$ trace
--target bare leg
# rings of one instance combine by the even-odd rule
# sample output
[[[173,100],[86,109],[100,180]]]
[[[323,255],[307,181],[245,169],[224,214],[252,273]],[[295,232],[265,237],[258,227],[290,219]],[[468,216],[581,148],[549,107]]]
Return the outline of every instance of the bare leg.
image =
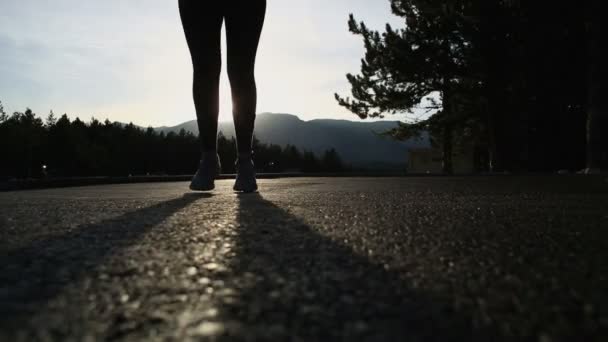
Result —
[[[254,70],[258,45],[264,21],[266,9],[266,0],[236,0],[226,9],[225,14],[227,41],[227,67],[232,91],[233,113],[239,155],[250,155],[252,148],[252,139],[256,114],[257,94]]]
[[[223,19],[222,8],[218,5],[209,5],[208,1],[190,0],[179,0],[179,6],[181,18],[192,59],[193,67],[193,95],[202,147],[203,152],[211,152],[215,153],[217,145],[217,137],[219,106],[219,81],[221,69],[221,30]]]

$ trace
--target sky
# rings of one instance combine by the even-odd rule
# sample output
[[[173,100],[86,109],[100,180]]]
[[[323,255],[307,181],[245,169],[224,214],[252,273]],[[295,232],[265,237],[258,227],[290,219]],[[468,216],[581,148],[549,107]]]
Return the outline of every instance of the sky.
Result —
[[[56,115],[66,113],[72,118],[79,117],[87,122],[91,117],[138,124],[142,126],[171,126],[196,118],[191,97],[192,66],[179,17],[177,0],[1,0],[0,5],[0,98],[7,112],[22,111],[28,106],[43,117],[52,109]],[[387,22],[396,27],[403,27],[403,20],[391,14],[389,0],[268,0],[268,9],[257,58],[258,112],[292,113],[304,120],[323,118],[359,120],[356,116],[336,104],[334,93],[350,95],[346,72],[358,73],[364,50],[361,38],[350,33],[347,24],[349,12],[372,28],[383,30]],[[231,103],[227,78],[223,71],[220,121],[231,121]],[[388,116],[393,120],[403,120],[402,116]]]

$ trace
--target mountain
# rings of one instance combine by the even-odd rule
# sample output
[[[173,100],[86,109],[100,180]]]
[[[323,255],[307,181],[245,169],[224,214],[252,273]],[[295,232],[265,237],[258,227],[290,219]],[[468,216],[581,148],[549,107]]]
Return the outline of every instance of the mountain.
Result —
[[[322,119],[309,121],[303,121],[294,115],[286,114],[263,113],[258,115],[256,121],[255,135],[261,142],[282,145],[291,144],[303,150],[308,150],[319,154],[330,148],[335,148],[346,163],[358,167],[393,169],[403,168],[407,162],[407,152],[409,148],[424,147],[429,145],[428,139],[414,140],[402,142],[396,141],[378,134],[397,126],[398,122],[394,121],[366,122],[356,122],[345,120]],[[167,132],[177,132],[182,129],[198,134],[197,122],[193,120],[173,127],[161,127],[156,130]],[[224,122],[219,124],[219,130],[227,137],[234,136],[234,128],[232,123]]]

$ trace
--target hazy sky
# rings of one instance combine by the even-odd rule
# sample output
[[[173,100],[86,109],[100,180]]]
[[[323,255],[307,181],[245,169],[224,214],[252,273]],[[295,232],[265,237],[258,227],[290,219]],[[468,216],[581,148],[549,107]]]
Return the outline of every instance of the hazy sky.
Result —
[[[51,108],[57,114],[64,113],[87,120],[92,117],[155,126],[176,124],[195,118],[191,95],[191,63],[179,18],[177,0],[1,0],[0,5],[0,99],[9,111],[22,110],[27,106],[45,117]],[[259,93],[258,112],[279,112],[296,114],[305,120],[317,118],[358,119],[337,105],[333,97],[334,92],[347,94],[349,87],[345,77],[346,72],[358,72],[363,50],[361,38],[349,33],[347,27],[348,14],[353,13],[374,28],[382,29],[387,22],[399,27],[403,22],[390,13],[389,0],[268,0],[268,10],[258,56],[257,77]],[[231,110],[227,79],[223,72],[221,120],[230,120]]]

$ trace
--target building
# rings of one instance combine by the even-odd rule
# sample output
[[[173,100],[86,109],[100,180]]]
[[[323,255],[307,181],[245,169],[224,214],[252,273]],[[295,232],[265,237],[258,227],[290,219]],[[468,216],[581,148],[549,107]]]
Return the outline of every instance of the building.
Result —
[[[430,147],[428,148],[413,148],[409,149],[408,164],[407,172],[414,174],[438,174],[442,173],[443,165],[442,151],[439,149]],[[471,151],[466,153],[453,153],[453,172],[456,174],[469,174],[475,172],[474,154]]]

